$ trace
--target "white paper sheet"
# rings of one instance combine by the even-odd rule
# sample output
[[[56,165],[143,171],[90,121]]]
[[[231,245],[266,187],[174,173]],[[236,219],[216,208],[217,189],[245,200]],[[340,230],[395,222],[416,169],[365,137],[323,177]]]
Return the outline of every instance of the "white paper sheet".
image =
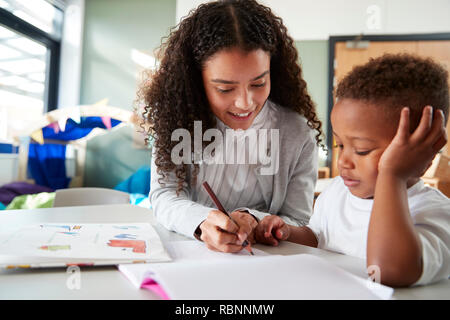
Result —
[[[254,249],[255,256],[249,256],[247,252],[242,251],[238,254],[219,253],[208,250],[203,244],[196,241],[179,241],[165,244],[174,262],[136,265],[120,265],[119,269],[138,289],[145,279],[151,278],[158,282],[171,299],[203,300],[210,299],[216,300],[243,299],[261,300],[296,299],[390,299],[394,289],[379,284],[373,283],[349,273],[319,257],[307,254],[292,255],[288,256],[268,255],[262,251]]]
[[[311,299],[356,299],[360,300],[373,299],[381,299],[367,284],[359,281],[352,275],[341,269],[316,256],[305,254],[286,256],[269,256],[237,261],[223,261],[219,263],[212,261],[195,262],[191,260],[178,263],[159,264],[150,266],[153,277],[160,284],[171,299],[186,299],[201,300],[210,299],[217,300],[238,299],[270,300]]]
[[[269,255],[263,251],[252,247],[252,250],[255,256],[251,256],[245,249],[237,253],[226,253],[209,250],[203,242],[195,241],[174,241],[165,243],[165,247],[172,260],[177,263],[185,261],[212,261],[245,259],[259,257]],[[133,284],[136,288],[140,288],[144,280],[148,277],[148,273],[150,268],[150,264],[125,264],[123,265],[119,265],[119,269]]]

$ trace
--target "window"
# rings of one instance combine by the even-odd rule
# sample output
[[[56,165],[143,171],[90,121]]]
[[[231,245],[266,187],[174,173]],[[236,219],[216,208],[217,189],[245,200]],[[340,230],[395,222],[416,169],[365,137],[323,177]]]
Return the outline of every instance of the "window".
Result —
[[[63,16],[63,8],[44,0],[0,0],[0,141],[9,141],[31,121],[36,119],[44,113],[57,108],[57,88],[59,68],[59,61]]]

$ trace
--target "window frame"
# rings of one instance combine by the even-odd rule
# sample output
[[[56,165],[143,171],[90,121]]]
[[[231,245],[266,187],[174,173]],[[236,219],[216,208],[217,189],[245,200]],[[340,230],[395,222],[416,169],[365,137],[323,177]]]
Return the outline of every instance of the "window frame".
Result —
[[[43,103],[44,107],[44,113],[57,109],[58,97],[59,72],[60,68],[60,62],[61,40],[50,34],[19,18],[4,8],[0,8],[0,24],[37,42],[45,46],[49,51],[47,58],[46,78],[45,83],[44,99]]]

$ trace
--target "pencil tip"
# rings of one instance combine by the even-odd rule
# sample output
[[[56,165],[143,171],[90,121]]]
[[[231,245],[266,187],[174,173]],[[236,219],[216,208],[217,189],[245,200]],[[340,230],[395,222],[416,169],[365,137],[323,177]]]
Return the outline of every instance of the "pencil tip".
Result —
[[[251,248],[250,243],[246,240],[245,240],[242,245],[244,249],[245,248],[251,255],[255,255],[254,254]]]
[[[254,254],[250,246],[251,245],[249,245],[244,248],[252,255],[254,255]]]

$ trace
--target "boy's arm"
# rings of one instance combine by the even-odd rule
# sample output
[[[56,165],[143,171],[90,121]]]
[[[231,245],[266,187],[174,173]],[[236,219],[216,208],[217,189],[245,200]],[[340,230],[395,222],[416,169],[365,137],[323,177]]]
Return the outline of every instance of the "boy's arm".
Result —
[[[313,247],[317,247],[318,243],[317,239],[313,231],[306,226],[295,226],[285,223],[281,217],[276,215],[270,215],[263,218],[258,224],[255,230],[255,238],[257,242],[277,246],[279,242],[285,240],[296,243]]]
[[[290,234],[286,241],[288,241],[308,246],[312,247],[316,247],[318,246],[318,242],[316,237],[312,230],[309,227],[305,226],[298,227],[296,226],[288,225],[288,226],[290,230]]]
[[[397,287],[400,286],[407,286],[417,281],[422,273],[422,255],[421,244],[411,219],[408,204],[406,182],[388,173],[380,172],[377,179],[372,212],[369,225],[367,245],[367,266],[377,266],[380,271],[380,278],[383,284]]]
[[[407,182],[421,176],[435,155],[445,144],[447,140],[444,125],[444,117],[440,110],[432,116],[432,107],[425,107],[420,124],[413,134],[409,134],[409,109],[403,108],[396,136],[384,152],[379,162],[379,172],[375,188],[374,203],[369,224],[367,244],[367,266],[379,266],[381,283],[393,286],[409,286],[418,280],[422,272],[422,246],[411,219],[408,205],[407,192]]]

